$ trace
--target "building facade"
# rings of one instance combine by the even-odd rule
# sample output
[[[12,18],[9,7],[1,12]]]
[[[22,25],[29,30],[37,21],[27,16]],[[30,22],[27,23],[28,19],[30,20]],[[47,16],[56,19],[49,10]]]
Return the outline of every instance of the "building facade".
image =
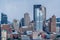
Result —
[[[7,34],[6,30],[2,30],[1,33],[2,37],[1,35],[1,40],[7,40]]]
[[[43,26],[45,25],[46,17],[46,8],[44,6],[40,5],[34,5],[34,10],[32,11],[34,11],[33,15],[35,26],[34,24],[35,28],[33,28],[37,31],[43,31]]]
[[[48,25],[49,29],[49,32],[54,33],[52,32],[56,32],[56,16],[54,14],[51,19],[50,17],[49,26]]]
[[[1,24],[1,30],[6,30],[8,34],[9,32],[9,35],[12,31],[12,27],[11,29],[9,24]]]
[[[56,32],[59,33],[60,33],[60,18],[56,18]]]
[[[19,31],[19,21],[15,19],[13,21],[13,26],[16,31]]]
[[[30,20],[30,18],[29,13],[25,13],[24,16],[24,22],[25,26],[29,26]]]
[[[20,21],[19,25],[21,25],[19,27],[25,26],[24,19],[23,17]]]
[[[2,13],[1,14],[1,24],[7,24],[8,23],[7,16],[6,14]]]

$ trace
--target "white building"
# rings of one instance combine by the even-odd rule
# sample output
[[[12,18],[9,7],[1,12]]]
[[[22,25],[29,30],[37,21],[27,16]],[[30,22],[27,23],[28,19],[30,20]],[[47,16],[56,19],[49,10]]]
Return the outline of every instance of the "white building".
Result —
[[[20,30],[19,29],[19,21],[15,19],[13,21],[13,26],[16,31]]]
[[[1,33],[2,40],[7,40],[7,31],[6,30],[2,30]]]

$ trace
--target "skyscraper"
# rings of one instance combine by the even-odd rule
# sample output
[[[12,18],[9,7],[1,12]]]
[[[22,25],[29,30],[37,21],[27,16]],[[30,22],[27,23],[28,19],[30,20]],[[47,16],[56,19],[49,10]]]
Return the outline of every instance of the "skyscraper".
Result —
[[[46,16],[46,8],[44,6],[40,5],[34,5],[34,9],[33,12],[34,10],[33,16],[35,25],[33,26],[35,26],[35,30],[38,31],[43,31],[43,26],[45,26]]]
[[[7,24],[8,23],[7,16],[6,14],[2,13],[1,14],[1,24]]]
[[[54,14],[51,19],[50,17],[49,25],[48,28],[49,28],[49,32],[53,32],[51,33],[56,32],[56,16]]]
[[[30,20],[30,18],[29,13],[25,13],[24,16],[24,22],[25,26],[29,26]]]
[[[20,27],[25,26],[24,22],[24,18],[21,19],[19,25],[20,23]]]

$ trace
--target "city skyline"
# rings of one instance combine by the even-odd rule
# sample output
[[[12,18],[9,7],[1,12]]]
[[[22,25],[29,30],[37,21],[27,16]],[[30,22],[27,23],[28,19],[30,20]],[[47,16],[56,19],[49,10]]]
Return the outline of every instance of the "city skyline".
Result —
[[[3,40],[56,40],[54,39],[59,40],[60,40],[60,14],[59,16],[60,10],[59,12],[60,8],[60,4],[59,6],[60,1],[58,0],[37,0],[39,1],[35,0],[0,0],[0,15],[1,13],[0,18],[0,39]]]
[[[50,18],[52,15],[56,15],[56,17],[60,17],[59,14],[60,13],[59,9],[60,10],[60,5],[59,4],[60,3],[59,0],[38,0],[38,1],[37,0],[0,0],[0,14],[2,11],[4,14],[7,14],[8,18],[9,21],[13,21],[13,19],[17,19],[20,20],[21,18],[23,18],[24,13],[28,12],[30,16],[31,20],[33,19],[33,6],[34,4],[40,4],[46,7],[47,12],[46,12],[46,16],[48,16],[47,19]],[[16,15],[17,14],[17,15]],[[1,15],[0,15],[1,16]],[[0,18],[1,18],[1,17]]]

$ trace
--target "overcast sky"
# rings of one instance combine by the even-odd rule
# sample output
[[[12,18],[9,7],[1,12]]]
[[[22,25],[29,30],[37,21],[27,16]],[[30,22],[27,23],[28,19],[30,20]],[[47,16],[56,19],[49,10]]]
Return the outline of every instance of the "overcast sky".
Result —
[[[24,17],[24,13],[27,12],[30,14],[31,20],[33,19],[33,6],[34,4],[40,4],[46,7],[46,11],[48,11],[46,12],[47,14],[46,15],[47,17],[47,19],[50,18],[52,15],[56,15],[56,17],[60,17],[60,0],[0,0],[0,14],[2,11],[4,13],[7,14],[8,18],[9,21],[12,21],[13,19],[17,19],[20,20],[21,18]],[[0,15],[0,16],[2,16]],[[0,18],[1,18],[1,17]]]

